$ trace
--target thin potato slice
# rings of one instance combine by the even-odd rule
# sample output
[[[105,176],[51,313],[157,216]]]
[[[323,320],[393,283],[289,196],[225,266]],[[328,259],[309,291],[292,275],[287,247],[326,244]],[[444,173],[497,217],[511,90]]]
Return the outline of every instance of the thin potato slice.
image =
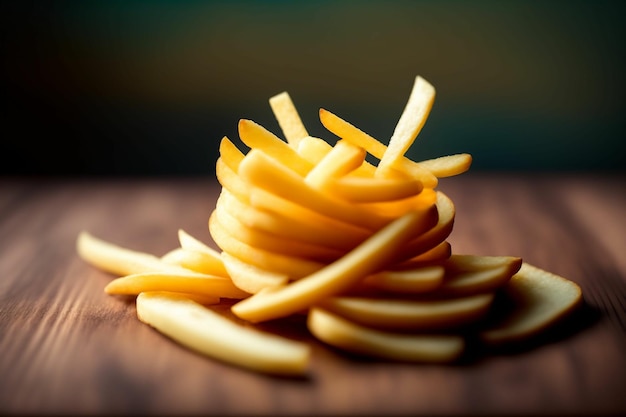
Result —
[[[400,200],[418,195],[423,190],[423,185],[419,180],[413,179],[383,178],[372,178],[353,176],[346,176],[338,178],[330,179],[326,184],[325,190],[334,195],[342,199],[355,203],[362,203],[385,202]]]
[[[345,296],[329,298],[321,302],[319,306],[331,312],[339,315],[355,323],[370,327],[393,331],[404,331],[445,330],[474,322],[485,315],[491,305],[494,298],[494,294],[482,294],[468,297],[438,300],[413,300],[353,297]]]
[[[254,322],[264,321],[286,316],[305,309],[322,300],[349,288],[370,274],[386,269],[390,260],[398,249],[414,236],[423,221],[421,212],[412,212],[394,221],[373,235],[355,249],[336,261],[326,266],[312,274],[275,291],[268,292],[262,291],[232,306],[233,313],[242,318]]]
[[[416,138],[426,122],[435,98],[435,90],[433,86],[420,76],[417,76],[415,81],[407,103],[395,128],[386,150],[381,159],[377,169],[376,175],[382,177],[388,176],[389,169],[403,165],[400,162],[404,160],[404,155]]]
[[[282,237],[256,229],[249,228],[226,210],[223,205],[219,204],[216,206],[215,213],[219,222],[228,230],[230,235],[242,242],[253,247],[285,255],[308,259],[318,262],[330,262],[337,259],[342,256],[344,252],[323,246],[315,245],[295,240],[288,240]]]
[[[326,154],[305,177],[305,183],[317,189],[324,189],[327,183],[331,180],[345,175],[357,168],[364,162],[366,154],[364,149],[351,144],[347,141],[339,140],[331,151]]]
[[[423,167],[427,169],[439,178],[454,176],[466,172],[470,168],[472,161],[472,155],[465,153],[459,154],[444,156],[432,159],[419,161],[419,164]]]
[[[444,280],[445,270],[443,266],[437,265],[431,265],[412,269],[400,270],[387,270],[367,277],[363,282],[366,286],[370,286],[383,291],[410,294],[426,293],[432,291],[441,286]]]
[[[293,148],[262,126],[250,120],[241,119],[238,126],[240,138],[244,143],[252,149],[256,149],[262,151],[276,160],[280,162],[281,166],[289,169],[303,177],[313,168],[313,165],[299,155],[294,148]]]
[[[178,265],[189,270],[201,273],[228,277],[228,274],[222,262],[215,262],[214,258],[202,252],[193,250],[189,250],[181,248],[176,248],[161,257],[161,260],[172,265]]]
[[[214,212],[210,215],[209,222],[209,229],[218,246],[225,252],[229,253],[246,262],[260,268],[288,275],[290,279],[298,279],[308,275],[322,268],[324,264],[304,259],[292,257],[257,248],[240,241],[231,235],[227,228],[223,226]]]
[[[368,356],[404,362],[447,363],[455,361],[461,356],[466,343],[462,337],[454,335],[444,335],[404,334],[378,330],[363,326],[342,318],[318,307],[310,309],[307,320],[307,325],[312,334],[320,340],[334,347],[350,352]]]
[[[288,143],[296,150],[301,139],[307,137],[308,133],[292,100],[289,94],[286,91],[273,96],[268,100],[277,121]]]
[[[222,207],[248,227],[265,231],[284,238],[344,251],[350,250],[366,239],[372,233],[364,229],[323,216],[268,193],[261,193],[254,196],[255,203],[260,203],[258,207],[244,204],[235,197],[226,189],[223,189],[218,199],[217,206]]]
[[[106,241],[96,237],[86,231],[81,231],[78,236],[77,241],[77,251],[80,257],[85,261],[101,270],[115,275],[122,276],[132,274],[157,271],[166,272],[184,273],[190,271],[180,266],[165,262],[158,257],[144,252],[129,249]]]
[[[288,275],[262,269],[247,263],[226,252],[222,252],[222,256],[224,264],[233,282],[237,287],[250,294],[254,294],[265,288],[275,287],[287,284],[289,280]]]
[[[329,111],[324,109],[320,109],[319,114],[320,120],[325,127],[332,133],[343,139],[363,148],[369,153],[380,160],[386,152],[387,148],[384,144]],[[403,157],[397,167],[392,167],[392,169],[400,168],[404,172],[409,173],[411,177],[418,179],[426,188],[435,188],[438,183],[438,178],[428,170],[417,163],[405,157]],[[387,171],[386,175],[391,174]]]
[[[524,262],[519,270],[505,286],[507,297],[511,302],[513,307],[509,314],[496,324],[480,333],[481,339],[488,344],[497,345],[528,339],[546,329],[573,311],[582,301],[582,291],[578,284],[565,278]]]
[[[330,196],[306,184],[303,178],[273,160],[257,149],[252,149],[246,156],[239,168],[240,177],[246,182],[324,215],[348,223],[373,230],[378,230],[393,219],[380,215],[376,215],[369,211],[354,206],[344,201]]]
[[[394,265],[393,270],[400,270],[409,269],[431,265],[439,265],[452,255],[452,249],[451,245],[448,241],[444,241],[431,249],[413,258],[401,263]]]
[[[186,273],[160,272],[148,272],[129,275],[112,280],[106,285],[104,290],[106,294],[127,295],[137,295],[142,292],[151,291],[162,291],[188,293],[225,298],[238,299],[247,298],[249,294],[236,287],[230,278],[197,273],[190,271]]]
[[[514,274],[518,272],[522,264],[522,259],[518,257],[508,256],[494,256],[460,255],[454,254],[443,263],[446,270],[444,284],[436,291],[440,295],[456,296],[463,295],[468,295],[488,292],[492,292],[506,284]]]
[[[136,300],[137,315],[140,321],[155,328],[160,332],[187,347],[202,354],[243,368],[265,373],[296,376],[305,374],[310,361],[310,347],[306,344],[240,325],[212,310],[183,297],[147,292],[140,294]]]

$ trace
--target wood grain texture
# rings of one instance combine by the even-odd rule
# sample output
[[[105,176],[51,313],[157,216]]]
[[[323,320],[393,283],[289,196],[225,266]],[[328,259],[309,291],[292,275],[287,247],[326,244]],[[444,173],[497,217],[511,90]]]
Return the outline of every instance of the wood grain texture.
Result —
[[[626,357],[626,197],[624,176],[466,174],[441,181],[439,188],[452,198],[458,210],[451,242],[454,253],[521,256],[524,260],[577,282],[583,289],[585,304],[573,316],[538,339],[514,350],[470,351],[466,359],[455,365],[411,365],[356,359],[311,340],[300,317],[263,325],[265,329],[313,343],[313,360],[309,378],[278,378],[254,373],[222,364],[188,351],[137,320],[133,298],[107,296],[102,289],[112,277],[85,264],[75,253],[75,239],[81,229],[120,245],[160,255],[177,246],[177,230],[181,228],[212,245],[206,222],[220,190],[214,180],[0,180],[0,414],[123,414],[286,415],[397,415],[401,414],[452,415],[600,415],[625,413]]]

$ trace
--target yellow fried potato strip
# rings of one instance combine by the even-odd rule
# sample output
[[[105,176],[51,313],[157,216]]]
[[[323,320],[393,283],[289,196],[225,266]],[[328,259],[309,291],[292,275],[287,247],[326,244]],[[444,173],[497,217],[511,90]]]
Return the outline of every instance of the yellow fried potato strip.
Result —
[[[309,135],[293,102],[289,94],[285,91],[273,96],[269,99],[269,103],[277,121],[288,143],[296,150],[301,140]]]
[[[435,90],[433,86],[420,76],[417,76],[415,81],[407,103],[395,128],[391,138],[389,144],[378,165],[376,175],[383,177],[387,177],[390,168],[402,167],[405,153],[413,143],[426,122],[435,98]]]
[[[386,330],[401,331],[444,330],[474,322],[485,315],[494,298],[494,294],[480,294],[468,297],[432,300],[413,300],[393,298],[373,298],[342,296],[329,298],[320,302],[319,306],[358,324]]]
[[[149,292],[142,292],[136,299],[137,315],[140,321],[152,327],[186,347],[202,354],[229,364],[256,371],[271,374],[300,376],[306,373],[310,360],[310,347],[306,344],[238,324],[214,311],[182,296]]]
[[[405,334],[379,330],[357,324],[316,306],[310,310],[307,320],[307,325],[312,334],[320,340],[332,346],[352,353],[390,360],[406,362],[447,363],[457,360],[461,355],[466,344],[462,337],[454,335]]]
[[[254,294],[265,288],[275,287],[287,284],[289,280],[289,276],[285,274],[277,273],[273,271],[266,270],[247,263],[226,252],[222,252],[221,255],[228,272],[235,285],[247,293]]]
[[[164,291],[197,294],[223,298],[240,299],[248,297],[249,293],[243,291],[234,285],[233,281],[229,278],[198,273],[191,271],[185,273],[163,272],[147,272],[129,275],[112,280],[106,285],[104,290],[107,294],[128,295],[137,295],[142,292],[151,291]]]

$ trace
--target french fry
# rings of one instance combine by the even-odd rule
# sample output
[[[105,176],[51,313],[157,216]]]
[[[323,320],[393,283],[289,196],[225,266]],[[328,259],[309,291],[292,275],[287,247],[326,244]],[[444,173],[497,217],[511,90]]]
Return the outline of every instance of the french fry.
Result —
[[[222,262],[217,263],[214,259],[202,252],[184,249],[179,247],[172,250],[161,257],[161,260],[169,264],[178,265],[189,270],[201,273],[229,277]]]
[[[383,271],[366,277],[363,282],[366,286],[370,286],[383,291],[404,294],[415,294],[431,292],[441,286],[444,280],[445,268],[440,265],[433,265],[429,266],[425,266],[412,269]]]
[[[288,143],[296,150],[301,140],[309,135],[291,98],[288,92],[283,92],[269,98],[269,102],[277,121]]]
[[[369,298],[344,296],[328,298],[320,302],[319,306],[355,323],[384,330],[397,331],[404,331],[445,330],[474,322],[486,314],[494,298],[494,294],[482,294],[467,297],[437,300],[414,300],[391,298]]]
[[[183,297],[147,292],[139,294],[136,300],[137,315],[140,321],[153,327],[160,332],[187,347],[202,354],[229,364],[264,373],[292,376],[300,376],[305,374],[309,364],[310,348],[307,344],[240,325],[201,305]]]
[[[147,272],[159,271],[164,272],[184,273],[190,271],[180,266],[170,264],[151,254],[119,246],[98,238],[86,231],[81,231],[78,236],[77,241],[77,251],[80,257],[88,263],[102,270],[118,276]]]
[[[229,167],[232,171],[237,172],[239,165],[245,156],[245,154],[238,148],[236,146],[228,137],[224,136],[220,143],[219,152],[220,156],[219,159]]]
[[[222,252],[222,256],[224,264],[235,285],[247,293],[254,294],[265,288],[270,288],[284,285],[289,282],[289,276],[260,268],[245,262],[226,252]]]
[[[262,151],[267,155],[280,162],[281,166],[289,169],[303,177],[313,168],[313,165],[299,155],[295,149],[260,125],[250,120],[240,119],[238,127],[241,140],[252,149],[256,149]]]
[[[386,268],[397,250],[415,235],[416,231],[420,229],[423,222],[422,213],[418,212],[411,212],[394,221],[376,233],[356,248],[338,260],[307,276],[275,291],[268,292],[262,291],[233,305],[231,309],[236,316],[254,322],[258,322],[286,316],[307,308],[326,298],[349,288],[365,277]]]
[[[323,309],[317,307],[310,310],[307,321],[307,325],[312,334],[320,340],[332,346],[357,354],[397,361],[408,362],[443,363],[453,362],[459,358],[463,352],[466,343],[462,337],[454,335],[405,334],[379,330],[360,325],[342,318]]]
[[[419,161],[420,165],[430,171],[434,175],[439,178],[443,178],[458,175],[465,172],[470,168],[472,161],[472,155],[465,153],[461,154],[457,154],[439,157],[437,158]]]
[[[312,187],[319,189],[324,189],[326,185],[330,180],[341,177],[356,169],[364,162],[366,154],[364,149],[353,145],[348,142],[340,140],[336,144],[314,167],[305,177],[305,183]]]
[[[344,176],[337,178],[329,178],[325,185],[325,189],[330,193],[342,199],[355,203],[364,203],[387,202],[401,200],[411,197],[417,196],[423,190],[423,185],[419,180],[411,179],[385,178],[372,178],[353,176]]]
[[[112,280],[105,287],[105,293],[109,294],[124,295],[137,295],[142,292],[153,291],[162,291],[188,293],[225,298],[238,299],[247,298],[249,294],[236,287],[230,278],[197,273],[190,271],[186,273],[160,272],[147,272],[129,275]]]
[[[377,168],[376,176],[387,177],[390,168],[397,168],[403,166],[404,154],[411,146],[427,120],[435,98],[435,90],[433,86],[420,76],[416,76],[413,88],[410,94],[409,99],[395,128],[393,134]]]

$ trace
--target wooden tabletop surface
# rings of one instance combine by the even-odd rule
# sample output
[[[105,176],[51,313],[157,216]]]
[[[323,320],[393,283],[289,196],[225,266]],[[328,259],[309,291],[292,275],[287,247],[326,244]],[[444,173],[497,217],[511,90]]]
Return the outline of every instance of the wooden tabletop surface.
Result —
[[[220,188],[213,179],[147,179],[69,180],[0,179],[0,414],[97,414],[312,415],[425,415],[602,415],[626,413],[626,185],[624,175],[468,173],[441,181],[439,188],[454,200],[458,214],[450,240],[454,253],[519,256],[528,262],[572,280],[582,286],[584,302],[581,308],[542,337],[515,349],[473,353],[453,365],[403,364],[358,360],[313,341],[296,319],[272,330],[309,341],[314,348],[310,372],[306,378],[278,378],[236,368],[188,351],[136,319],[134,299],[106,295],[102,289],[113,277],[86,264],[76,255],[75,240],[81,229],[122,246],[160,255],[178,246],[177,232],[180,228],[213,245],[206,224]]]

